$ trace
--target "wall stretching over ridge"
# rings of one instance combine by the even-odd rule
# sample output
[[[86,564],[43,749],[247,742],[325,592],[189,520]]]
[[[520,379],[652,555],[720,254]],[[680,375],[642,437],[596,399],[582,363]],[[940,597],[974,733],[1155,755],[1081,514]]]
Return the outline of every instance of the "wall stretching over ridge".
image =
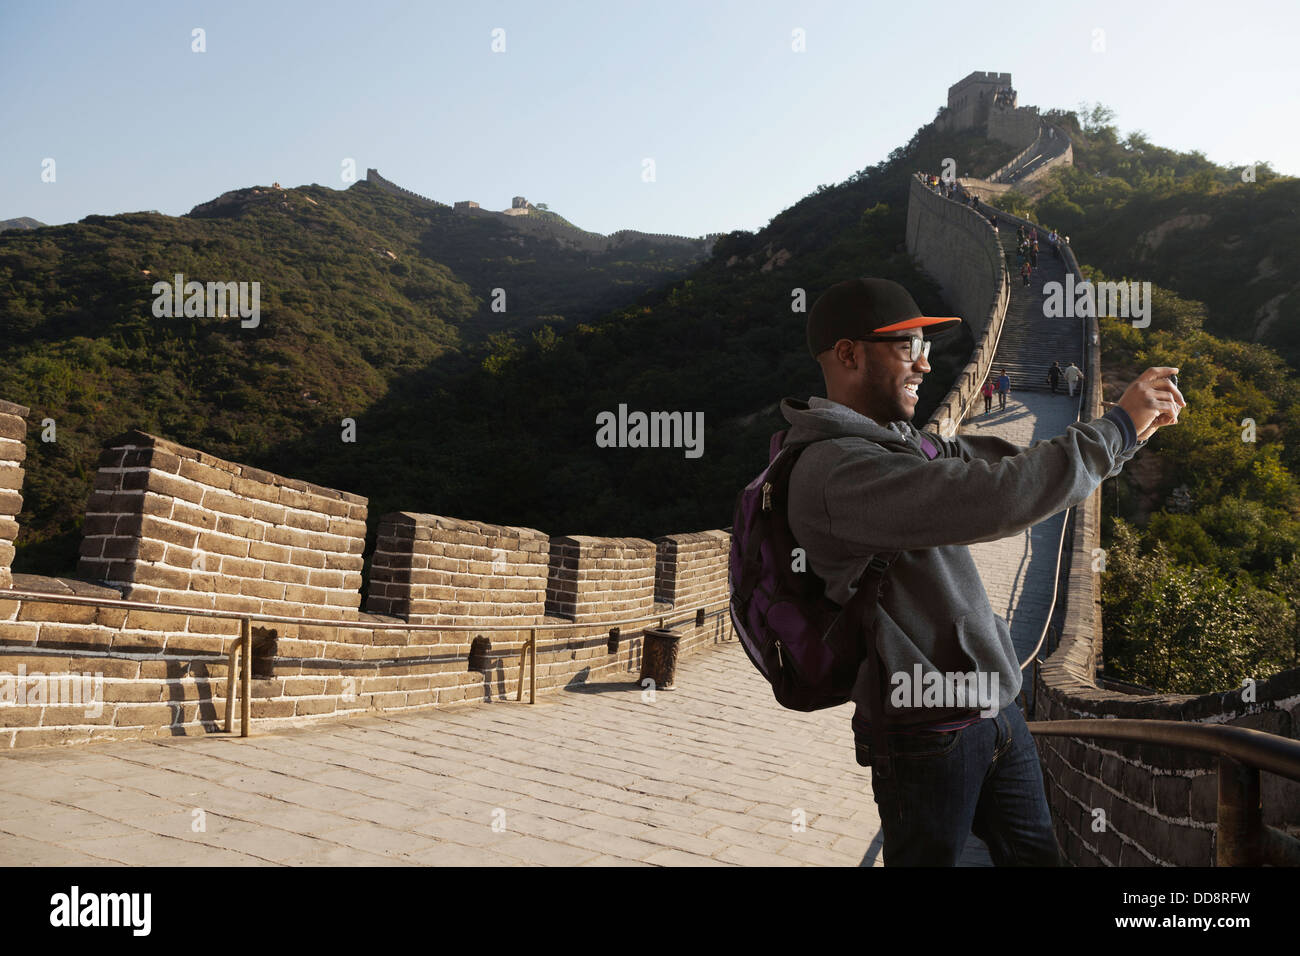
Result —
[[[366,499],[229,462],[141,432],[132,432],[110,442],[101,461],[85,529],[80,570],[94,581],[17,575],[0,593],[0,748],[214,732],[224,718],[228,655],[239,636],[238,620],[195,616],[198,609],[322,619],[322,623],[254,622],[252,705],[255,732],[326,717],[503,699],[515,696],[520,648],[537,626],[539,692],[600,679],[634,681],[639,674],[644,629],[666,616],[690,617],[674,626],[684,652],[730,638],[725,589],[728,534],[717,531],[667,536],[657,542],[572,536],[551,538],[538,531],[404,512],[382,517],[366,613],[359,610]],[[17,591],[131,600],[178,606],[176,611],[76,606],[14,596]],[[1,403],[0,434],[13,434],[27,409]],[[416,630],[407,625],[480,625],[483,630]],[[0,452],[21,460],[22,441],[5,437]],[[12,471],[13,496],[21,494],[21,468],[3,466],[0,476]],[[689,612],[716,596],[701,626]],[[325,618],[357,623],[353,628],[324,623]]]
[[[1083,866],[1213,866],[1217,828],[1217,757],[1165,747],[1081,738],[1037,737],[1037,743],[1058,840],[1068,861]],[[1061,592],[1064,620],[1059,646],[1038,669],[1034,684],[1034,720],[1072,720],[1108,717],[1188,721],[1239,726],[1300,739],[1300,667],[1257,681],[1255,702],[1245,704],[1239,690],[1197,696],[1133,694],[1098,686],[1097,664],[1102,654],[1101,574],[1093,571],[1093,556],[1101,545],[1101,488],[1073,510],[1074,530],[1067,585]],[[1263,772],[1260,785],[1265,824],[1281,828],[1300,819],[1300,783]],[[1102,415],[1099,327],[1096,317],[1089,320],[1083,421]],[[1083,280],[1073,248],[1061,245],[1067,269]],[[1097,809],[1105,812],[1106,828],[1100,833],[1093,829]],[[1026,222],[999,212],[999,219]]]
[[[380,189],[390,193],[448,209],[453,208],[447,204],[437,201],[413,192],[387,180],[379,174],[375,168],[368,168],[366,180]]]
[[[452,206],[415,193],[387,180],[375,168],[368,168],[366,180],[383,191],[467,215],[482,217],[496,217],[508,221],[509,225],[518,231],[555,240],[578,249],[596,252],[604,252],[643,240],[656,245],[676,245],[695,249],[702,258],[709,254],[716,240],[723,233],[715,233],[702,237],[691,237],[672,234],[653,234],[630,229],[618,230],[608,236],[585,230],[539,213],[533,213],[526,209],[490,210],[468,201]]]
[[[984,216],[964,204],[939,195],[914,177],[910,183],[906,247],[923,270],[938,282],[948,305],[969,324],[977,344],[970,360],[952,388],[936,408],[927,426],[956,428],[972,403],[990,368],[1010,298],[1010,284],[1003,253],[992,226]]]
[[[1011,109],[995,105],[990,108],[987,126],[987,137],[1017,147],[1028,147],[1038,138],[1042,121],[1037,107],[1019,107]]]
[[[1217,825],[1217,761],[1212,757],[1161,747],[1077,738],[1036,737],[1057,835],[1067,860],[1078,865],[1213,865]],[[1292,669],[1257,682],[1255,703],[1243,703],[1240,690],[1197,696],[1133,694],[1099,687],[1096,673],[1102,645],[1100,575],[1092,571],[1094,549],[1100,547],[1101,489],[1074,510],[1075,529],[1069,556],[1069,580],[1060,598],[1064,619],[1062,639],[1035,677],[1035,721],[1118,717],[1222,723],[1261,730],[1296,739],[1300,736],[1300,669]],[[945,261],[970,256],[971,231],[958,219],[951,238],[956,253],[946,252],[940,233],[957,203],[942,197],[915,180],[909,200],[908,250],[913,250],[913,234],[932,233],[915,254],[923,267],[950,268],[951,281],[962,282],[961,265]],[[1271,774],[1261,774],[1264,823],[1281,828],[1300,819],[1300,784]],[[968,387],[965,373],[926,426],[960,418],[950,410],[967,407],[995,356],[996,338],[990,321],[971,365],[975,366],[984,350],[983,369]],[[1093,319],[1086,363],[1086,421],[1102,413],[1098,322]],[[1061,248],[1066,267],[1081,282],[1083,278],[1073,248],[1064,243]],[[1044,226],[997,211],[999,222],[1033,225],[1046,234]],[[1104,812],[1108,827],[1099,834],[1092,829],[1098,808]],[[976,269],[972,286],[983,293],[988,285]],[[993,314],[998,328],[1005,317],[1006,300]]]

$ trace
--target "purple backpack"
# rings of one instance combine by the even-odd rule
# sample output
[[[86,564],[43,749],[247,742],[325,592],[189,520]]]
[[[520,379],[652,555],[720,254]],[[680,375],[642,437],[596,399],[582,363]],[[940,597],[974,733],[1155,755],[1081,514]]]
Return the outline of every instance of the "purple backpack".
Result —
[[[740,493],[733,521],[729,567],[730,611],[734,629],[752,663],[771,684],[777,701],[786,708],[807,712],[848,703],[864,658],[868,665],[868,684],[880,691],[879,659],[875,651],[875,628],[871,626],[885,574],[898,552],[874,555],[857,583],[855,592],[843,608],[826,597],[825,584],[810,568],[794,571],[794,550],[798,547],[787,519],[789,477],[799,456],[809,443],[785,444],[786,430],[772,435],[769,465]],[[883,744],[883,705],[878,693],[869,695],[872,732],[881,734],[878,744]],[[926,458],[934,459],[940,453],[930,438],[921,432],[920,443]]]

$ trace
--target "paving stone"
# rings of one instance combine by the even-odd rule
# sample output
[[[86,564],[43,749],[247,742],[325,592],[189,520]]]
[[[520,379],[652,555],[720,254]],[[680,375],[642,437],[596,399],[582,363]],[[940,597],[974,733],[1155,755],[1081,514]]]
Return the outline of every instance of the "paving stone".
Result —
[[[12,822],[13,857],[32,856],[43,845],[53,857],[127,863],[200,860],[239,865],[682,865],[761,864],[857,865],[878,836],[879,826],[867,775],[853,760],[849,706],[804,715],[782,710],[734,640],[691,653],[679,663],[680,690],[644,706],[635,695],[556,692],[534,710],[488,703],[450,710],[367,717],[263,733],[248,739],[215,737],[146,742],[116,742],[0,757],[0,820]],[[195,807],[207,813],[207,832],[190,831]],[[807,813],[807,832],[791,831],[795,808]],[[493,812],[504,808],[506,831],[492,831]]]
[[[674,849],[662,849],[645,857],[642,862],[660,866],[727,866],[729,862]]]

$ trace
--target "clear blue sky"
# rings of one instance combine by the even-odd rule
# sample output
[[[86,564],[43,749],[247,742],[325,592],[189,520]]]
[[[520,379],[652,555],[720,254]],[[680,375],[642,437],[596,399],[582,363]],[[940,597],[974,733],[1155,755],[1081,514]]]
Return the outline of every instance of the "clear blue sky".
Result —
[[[945,103],[947,87],[975,69],[1011,72],[1022,105],[1069,108],[1097,100],[1115,109],[1122,134],[1141,129],[1159,146],[1201,150],[1218,163],[1268,160],[1284,174],[1300,174],[1300,129],[1292,120],[1300,97],[1300,3],[1272,2],[955,4],[850,2],[392,2],[3,2],[0,9],[0,219],[29,216],[51,224],[145,208],[177,215],[230,189],[273,182],[343,187],[341,162],[352,157],[362,178],[370,165],[401,185],[445,202],[470,199],[497,210],[522,194],[601,234],[624,228],[691,235],[758,227],[823,183],[837,182],[901,145]],[[190,52],[194,27],[206,30],[206,53]],[[56,159],[56,183],[40,181],[44,158]],[[654,158],[657,182],[642,182],[642,159]],[[505,29],[505,53],[491,52],[493,28]],[[791,52],[794,29],[806,31],[806,53]],[[1095,29],[1105,30],[1105,51],[1093,51]]]

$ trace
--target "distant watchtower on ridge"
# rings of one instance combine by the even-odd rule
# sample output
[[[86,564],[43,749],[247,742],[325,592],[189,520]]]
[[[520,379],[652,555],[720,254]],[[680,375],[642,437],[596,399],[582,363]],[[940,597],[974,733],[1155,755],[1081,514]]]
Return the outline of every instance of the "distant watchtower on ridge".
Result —
[[[1017,105],[1017,93],[1012,87],[1012,78],[1010,73],[975,71],[948,88],[946,128],[952,131],[975,128],[982,129],[986,127],[991,109],[995,103],[1000,107],[1015,109]]]

